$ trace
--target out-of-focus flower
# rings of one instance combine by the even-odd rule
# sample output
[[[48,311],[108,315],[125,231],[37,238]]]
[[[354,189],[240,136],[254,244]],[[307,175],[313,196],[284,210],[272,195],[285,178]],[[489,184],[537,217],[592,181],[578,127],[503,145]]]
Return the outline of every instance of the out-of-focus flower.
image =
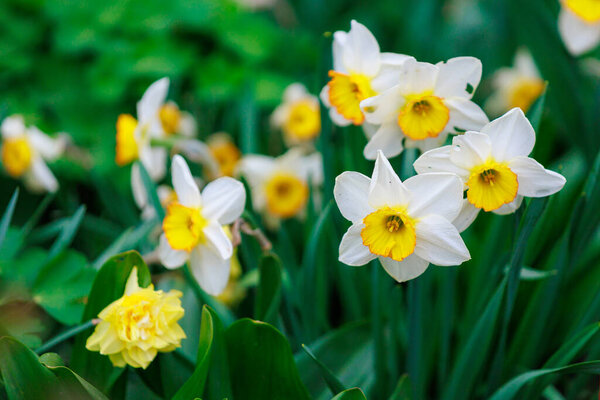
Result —
[[[511,214],[520,206],[524,196],[531,197],[544,197],[558,192],[564,185],[566,181],[562,175],[546,169],[534,159],[528,157],[535,145],[535,131],[521,109],[515,108],[483,127],[480,132],[469,132],[454,138],[452,144],[426,152],[413,164],[418,174],[441,171],[455,173],[461,178],[467,191],[467,197],[460,215],[457,219],[457,227],[462,230],[469,226],[481,209],[499,214]]]
[[[405,55],[390,53],[380,53],[380,49],[376,39],[364,25],[352,20],[350,32],[338,31],[334,33],[333,50],[333,70],[328,72],[331,79],[321,92],[320,97],[324,104],[330,108],[330,117],[334,123],[340,126],[346,126],[350,124],[361,125],[365,122],[365,117],[359,105],[361,101],[377,94],[397,83],[395,74],[389,72],[389,67],[400,65],[406,60],[412,58]]]
[[[471,99],[480,81],[482,68],[480,60],[472,57],[458,57],[435,65],[410,59],[406,60],[397,70],[398,74],[396,85],[380,94],[365,100],[360,104],[368,122],[380,126],[363,151],[365,158],[374,159],[380,149],[388,157],[396,156],[406,147],[417,147],[423,151],[440,146],[446,139],[449,133],[459,133],[468,130],[479,129],[488,122],[486,115]]]
[[[519,49],[515,56],[513,67],[502,68],[495,72],[492,81],[495,92],[491,95],[486,104],[486,109],[494,115],[499,115],[513,108],[518,107],[527,112],[530,107],[544,91],[545,87],[545,82],[541,77],[530,53],[525,49]]]
[[[211,295],[218,295],[224,290],[228,281],[233,247],[232,243],[222,227],[235,221],[241,214],[244,208],[246,195],[242,183],[232,178],[222,177],[206,185],[201,194],[184,159],[178,155],[174,155],[172,165],[172,182],[178,199],[167,207],[167,214],[163,222],[163,233],[160,238],[159,247],[159,257],[164,266],[171,269],[179,267],[189,260],[191,271],[202,288]]]
[[[241,157],[241,152],[228,134],[221,132],[212,135],[208,138],[207,143],[211,154],[218,164],[219,172],[219,176],[233,176],[236,168]]]
[[[298,83],[294,83],[287,87],[283,95],[283,101],[281,105],[276,108],[271,117],[271,123],[274,127],[282,130],[286,144],[290,146],[311,142],[321,131],[320,105],[317,97],[308,93],[304,85]]]
[[[559,31],[567,49],[574,55],[580,55],[597,46],[600,41],[600,3],[596,0],[561,0],[561,7],[558,22]]]
[[[65,134],[60,134],[54,139],[33,126],[27,128],[21,115],[13,115],[4,119],[0,128],[2,135],[2,144],[1,155],[3,168],[12,178],[22,178],[28,189],[34,192],[46,191],[51,192],[58,190],[59,185],[45,161],[53,161],[60,157],[64,151],[69,137]]]
[[[164,176],[166,167],[167,149],[160,147],[151,147],[151,139],[164,137],[165,133],[163,129],[159,113],[165,102],[169,86],[169,78],[163,78],[151,84],[137,104],[137,119],[129,114],[121,114],[118,118],[116,126],[116,153],[115,160],[118,165],[123,166],[139,159],[153,180],[158,181]]]
[[[142,180],[138,164],[132,164],[132,188],[133,196],[137,206],[142,212],[142,220],[148,220],[156,216],[155,209],[148,199],[147,192]],[[169,204],[177,201],[177,196],[174,190],[167,185],[159,185],[157,188],[157,194],[163,208],[167,208]]]
[[[195,120],[189,112],[181,111],[177,104],[173,101],[169,101],[160,107],[159,112],[159,117],[163,131],[166,136],[178,134],[188,137],[194,137],[197,133],[197,125]]]
[[[237,255],[237,248],[236,248],[231,259],[231,264],[229,280],[226,287],[223,292],[215,297],[221,302],[231,308],[236,306],[246,295],[246,289],[238,282],[242,274],[242,268]],[[231,231],[228,226],[223,228],[230,239],[232,238]]]
[[[274,7],[277,1],[278,0],[234,0],[241,6],[251,10],[264,10],[269,9]]]
[[[185,315],[179,299],[183,294],[175,289],[165,293],[160,290],[155,292],[153,284],[146,288],[140,288],[138,283],[137,268],[134,267],[127,281],[124,295],[106,307],[98,316],[100,320],[93,333],[87,340],[86,348],[91,351],[98,351],[104,355],[108,355],[114,366],[123,367],[127,364],[136,368],[147,368],[159,352],[169,352],[180,346],[180,342],[187,336],[177,322]]]
[[[422,274],[430,263],[441,266],[459,265],[470,259],[470,254],[458,232],[451,222],[460,212],[462,201],[462,183],[456,175],[448,173],[435,173],[412,176],[403,183],[396,174],[382,152],[378,151],[373,174],[371,179],[357,172],[345,172],[337,177],[334,189],[335,200],[342,214],[352,225],[341,240],[339,251],[339,260],[347,265],[360,266],[378,258],[386,271],[399,282],[410,280]]]
[[[314,153],[305,157],[303,151],[298,148],[292,148],[282,156],[275,158],[262,155],[248,155],[243,157],[237,171],[246,178],[252,190],[252,199],[254,208],[258,211],[264,213],[266,217],[276,218],[272,222],[276,225],[276,220],[280,218],[289,218],[302,215],[309,198],[309,183],[316,187],[321,185],[323,178],[321,153]]]

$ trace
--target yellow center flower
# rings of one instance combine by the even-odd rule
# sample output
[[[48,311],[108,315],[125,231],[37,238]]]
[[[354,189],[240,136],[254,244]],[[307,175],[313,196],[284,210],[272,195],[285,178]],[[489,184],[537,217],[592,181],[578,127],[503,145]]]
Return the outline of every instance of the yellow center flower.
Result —
[[[329,71],[329,75],[331,79],[328,84],[329,88],[329,97],[331,105],[335,108],[338,113],[348,120],[352,121],[354,125],[361,125],[365,118],[361,110],[359,105],[361,101],[377,94],[371,87],[369,78],[359,74],[352,74],[348,75],[334,71]]]
[[[214,140],[209,140],[208,143],[209,150],[217,162],[222,175],[227,176],[233,176],[236,167],[241,157],[241,152],[231,140],[223,138],[217,138]]]
[[[176,202],[168,205],[166,216],[163,222],[163,230],[167,240],[172,248],[176,250],[184,250],[189,252],[200,243],[204,242],[205,238],[203,228],[207,225],[207,221],[201,214],[200,209],[186,207]]]
[[[314,138],[320,133],[321,127],[320,111],[318,104],[305,100],[303,101],[299,101],[292,105],[288,118],[283,127],[285,133],[291,137],[300,140],[308,140]]]
[[[406,136],[414,140],[421,140],[429,138],[437,137],[444,129],[449,120],[449,110],[441,98],[434,96],[429,92],[418,95],[407,96],[405,105],[402,108],[398,116],[398,124]]]
[[[367,215],[363,220],[365,226],[361,232],[363,244],[368,247],[371,253],[381,256],[391,258],[396,261],[400,261],[412,254],[414,251],[416,244],[415,220],[408,215],[405,208],[401,207],[390,207],[386,206],[375,211]]]
[[[177,105],[171,102],[165,104],[160,108],[159,113],[159,118],[161,122],[163,129],[167,135],[171,135],[177,133],[179,126],[181,118],[181,113]]]
[[[160,291],[155,291],[152,285],[146,288],[139,288],[136,282],[132,284],[131,279],[137,280],[137,272],[135,267],[128,281],[126,291],[123,296],[106,307],[99,315],[100,322],[96,327],[92,335],[87,339],[86,348],[91,351],[98,351],[102,354],[108,355],[114,366],[123,367],[128,364],[136,368],[146,368],[155,357],[158,351],[163,352],[171,351],[180,346],[180,341],[187,337],[177,322],[183,317],[184,312],[179,299],[182,295],[180,291],[172,290],[167,293]]]
[[[521,108],[526,113],[530,107],[541,94],[544,90],[546,84],[540,79],[523,79],[516,83],[516,84],[511,92],[509,97],[510,109],[517,107]]]
[[[126,165],[138,159],[139,156],[138,151],[138,146],[134,135],[137,124],[137,120],[132,115],[126,114],[121,114],[118,118],[116,126],[117,131],[116,138],[116,154],[115,161],[120,166]]]
[[[277,173],[267,181],[265,186],[267,210],[274,215],[283,218],[287,218],[292,217],[299,213],[304,207],[308,199],[309,192],[308,187],[304,182],[294,175],[289,173]]]
[[[472,169],[470,176],[466,184],[468,188],[467,195],[468,201],[478,208],[482,208],[486,211],[491,211],[499,208],[503,205],[511,202],[515,199],[518,189],[518,181],[517,176],[506,164],[497,162],[493,160],[488,160],[487,162]]]
[[[2,163],[5,169],[10,176],[17,178],[21,176],[30,168],[32,161],[33,151],[26,137],[15,138],[5,139],[2,148]]]
[[[600,22],[600,1],[596,0],[565,0],[564,5],[580,18],[589,23],[593,23]]]

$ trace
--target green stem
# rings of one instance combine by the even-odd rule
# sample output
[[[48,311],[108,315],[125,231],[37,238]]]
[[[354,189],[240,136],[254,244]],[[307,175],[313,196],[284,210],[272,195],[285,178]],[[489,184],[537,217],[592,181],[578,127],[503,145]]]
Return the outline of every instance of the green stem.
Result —
[[[35,350],[36,353],[39,354],[46,352],[55,346],[88,329],[98,324],[99,320],[93,319],[88,321],[70,329],[56,336],[45,343]]]

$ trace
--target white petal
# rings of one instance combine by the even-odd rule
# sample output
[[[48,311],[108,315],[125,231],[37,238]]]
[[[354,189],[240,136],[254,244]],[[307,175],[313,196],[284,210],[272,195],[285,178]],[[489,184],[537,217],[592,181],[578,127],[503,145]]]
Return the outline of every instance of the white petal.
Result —
[[[450,221],[454,220],[458,214],[462,206],[463,190],[463,183],[457,175],[450,173],[438,172],[416,175],[404,181],[404,185],[409,191],[411,195],[411,201],[407,210],[409,215],[415,218],[419,218],[431,214],[435,214],[443,217]]]
[[[218,223],[212,221],[202,230],[205,236],[209,243],[207,245],[215,249],[220,256],[224,259],[230,259],[233,253],[233,246],[231,241],[223,229]]]
[[[202,203],[199,189],[194,180],[187,164],[181,155],[174,155],[172,162],[172,180],[173,186],[178,198],[178,202],[184,206],[189,207],[199,207]]]
[[[349,126],[352,122],[344,117],[334,108],[330,108],[329,110],[329,114],[330,118],[335,125],[342,127]]]
[[[156,117],[160,108],[165,102],[169,86],[169,80],[167,77],[160,79],[150,85],[143,95],[141,99],[137,104],[137,114],[140,124],[144,124],[149,122]]]
[[[530,154],[533,149],[535,142],[535,133],[533,127],[520,108],[514,108],[502,116],[494,120],[482,128],[481,132],[489,135],[492,147],[492,154],[495,160],[500,161],[507,161],[516,156],[526,156]]]
[[[368,122],[374,124],[381,124],[391,122],[396,123],[397,118],[399,111],[405,103],[405,97],[400,93],[401,88],[398,84],[376,96],[371,97],[361,101],[360,106]]]
[[[401,153],[403,149],[402,141],[404,136],[396,123],[384,123],[379,128],[364,148],[363,154],[367,159],[372,160],[376,158],[378,150],[382,151],[386,157],[394,157]]]
[[[202,191],[203,211],[204,216],[212,220],[216,220],[222,225],[226,225],[231,223],[237,219],[242,213],[244,209],[246,198],[245,190],[243,184],[238,180],[228,177],[223,177],[209,183]]]
[[[515,199],[511,202],[507,204],[502,205],[501,207],[497,209],[492,211],[496,214],[501,215],[506,215],[514,213],[521,205],[523,200],[523,196],[518,194]]]
[[[204,291],[211,295],[219,295],[226,287],[229,279],[231,259],[223,259],[215,248],[211,246],[198,246],[190,253],[190,268],[192,273],[199,284]]]
[[[12,115],[3,119],[0,129],[3,138],[12,138],[20,136],[25,134],[27,130],[25,125],[24,120],[22,115]]]
[[[429,265],[429,262],[421,258],[415,254],[411,254],[403,260],[399,262],[387,257],[378,257],[381,263],[386,272],[398,282],[404,282],[415,278],[423,274]]]
[[[339,175],[335,180],[334,193],[334,198],[343,217],[352,222],[361,221],[365,216],[374,210],[369,206],[368,201],[369,190],[371,179],[361,173],[350,171],[346,171]]]
[[[181,153],[187,157],[191,161],[202,164],[206,168],[209,175],[214,177],[219,175],[219,164],[212,154],[208,146],[202,141],[195,139],[184,139],[182,140],[177,140],[173,147],[173,151]]]
[[[286,87],[283,94],[283,103],[291,103],[303,100],[305,98],[309,95],[306,88],[303,84],[299,83],[293,83]]]
[[[542,197],[551,195],[562,189],[566,182],[566,180],[562,175],[550,170],[545,169],[542,165],[532,158],[522,156],[512,159],[509,163],[509,168],[517,175],[518,183],[518,194],[523,196],[532,197]]]
[[[162,234],[159,240],[158,255],[161,262],[166,268],[171,269],[177,268],[183,265],[188,259],[189,255],[186,251],[182,250],[176,250],[171,247],[165,235]]]
[[[30,127],[27,131],[28,138],[31,144],[40,155],[46,160],[54,160],[61,156],[67,144],[68,138],[65,134],[60,135],[55,138],[51,137],[44,133],[36,127]]]
[[[385,206],[407,205],[409,201],[409,193],[381,151],[379,151],[376,161],[369,189],[369,195],[368,199],[370,207],[377,208]]]
[[[351,22],[351,28],[347,35],[346,40],[342,48],[342,56],[343,64],[348,72],[362,74],[371,77],[376,75],[379,69],[380,65],[379,55],[380,49],[376,39],[373,34],[363,25],[353,20]]]
[[[30,183],[34,189],[42,189],[48,192],[57,192],[59,185],[55,177],[51,171],[42,158],[38,156],[39,157],[35,157],[28,175],[29,175],[30,179]]]
[[[422,154],[413,164],[414,169],[420,174],[431,172],[447,172],[456,174],[463,179],[468,179],[469,174],[469,170],[459,167],[451,161],[450,157],[452,149],[452,145],[445,146],[430,150]]]
[[[456,227],[446,219],[438,215],[431,215],[421,218],[416,225],[416,241],[415,254],[432,263],[439,266],[444,266],[459,265],[471,258],[469,252],[460,235]]]
[[[450,160],[457,166],[466,170],[469,170],[473,167],[484,163],[489,157],[492,152],[490,138],[486,135],[481,133],[469,131],[462,135],[459,135],[453,138],[450,155]]]
[[[479,213],[480,209],[472,205],[467,199],[463,199],[461,209],[457,217],[451,222],[457,228],[458,232],[462,232],[468,228],[474,221]]]
[[[360,236],[361,231],[364,227],[363,223],[358,223],[351,226],[342,238],[339,249],[339,261],[347,265],[356,266],[361,266],[366,264],[377,257],[370,252],[369,248],[363,244],[361,234]]]
[[[183,111],[182,110],[178,129],[180,134],[186,137],[193,137],[197,135],[197,124],[195,119],[191,113]]]
[[[334,70],[342,73],[346,73],[348,72],[344,66],[343,61],[343,54],[347,39],[349,33],[342,31],[336,31],[333,36],[334,40],[332,46],[333,60],[333,64]]]
[[[404,55],[391,53],[381,53],[381,66],[377,75],[370,82],[372,88],[375,92],[380,93],[398,84],[400,80],[402,65],[405,61],[412,58],[412,57]]]
[[[584,53],[594,48],[600,40],[600,23],[588,23],[583,20],[565,8],[562,8],[559,14],[558,23],[559,31],[565,45],[571,54],[576,56]]]
[[[413,140],[407,137],[405,138],[404,143],[405,148],[415,148],[419,149],[421,153],[440,147],[444,144],[448,136],[448,132],[442,132],[436,137],[428,138],[420,140]]]
[[[420,94],[426,91],[434,89],[437,79],[439,71],[438,67],[432,64],[424,62],[418,62],[413,59],[407,59],[402,65],[400,81],[401,93],[406,95],[415,94]]]
[[[515,55],[514,64],[515,68],[521,76],[527,77],[529,78],[540,79],[541,77],[534,60],[530,52],[525,48],[519,48]]]
[[[151,179],[156,182],[162,179],[166,172],[167,149],[159,147],[142,146],[139,152],[139,156],[140,160],[146,169]]]
[[[451,59],[446,62],[441,62],[437,64],[439,72],[434,93],[438,96],[445,98],[452,97],[458,97],[468,99],[472,97],[481,79],[482,69],[482,65],[480,60],[474,57],[457,57]],[[468,85],[472,86],[470,92],[466,90]]]
[[[255,155],[251,154],[243,157],[238,166],[238,173],[244,176],[252,187],[255,188],[261,187],[267,178],[274,172],[275,166],[275,162],[274,158],[262,155]]]
[[[299,163],[298,171],[300,175],[306,182],[310,182],[314,186],[320,186],[323,182],[324,177],[323,174],[323,162],[321,153],[316,152],[303,157]]]
[[[131,183],[133,196],[136,204],[138,208],[143,209],[148,203],[147,192],[143,183],[139,166],[137,163],[133,163],[131,170]]]
[[[452,132],[461,131],[479,131],[490,122],[484,111],[476,104],[470,100],[459,98],[450,98],[444,100],[445,105],[450,109],[450,118],[447,126],[447,130]]]

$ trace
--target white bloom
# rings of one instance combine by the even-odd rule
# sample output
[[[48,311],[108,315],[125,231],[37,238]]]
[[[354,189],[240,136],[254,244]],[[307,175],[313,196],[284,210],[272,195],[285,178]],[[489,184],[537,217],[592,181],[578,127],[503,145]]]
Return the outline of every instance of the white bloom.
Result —
[[[569,52],[576,56],[584,53],[596,47],[600,41],[600,3],[595,0],[562,0],[558,23],[559,32]]]
[[[380,127],[364,149],[364,156],[369,159],[375,159],[378,150],[382,150],[387,157],[397,156],[405,147],[417,147],[424,151],[439,146],[444,143],[449,133],[457,133],[480,128],[489,121],[482,109],[470,100],[480,81],[482,68],[479,60],[472,57],[458,57],[435,65],[410,59],[395,69],[397,73],[396,85],[378,95],[362,101],[360,105],[368,122]]]
[[[274,127],[283,131],[285,143],[289,146],[291,146],[308,142],[318,136],[321,130],[321,122],[319,101],[317,97],[308,93],[305,86],[299,83],[295,83],[288,86],[284,92],[282,104],[275,109],[271,117],[271,123]]]
[[[233,244],[221,226],[233,223],[243,212],[246,196],[242,183],[232,178],[224,177],[209,183],[201,193],[193,178],[185,161],[180,155],[174,155],[172,165],[172,182],[178,199],[167,207],[167,214],[163,222],[163,234],[160,238],[159,249],[159,257],[166,268],[176,268],[189,261],[190,269],[203,290],[212,295],[218,295],[225,289],[229,276],[231,258],[233,254]]]
[[[454,220],[460,211],[462,200],[462,184],[456,175],[445,173],[433,173],[414,176],[402,183],[381,151],[379,151],[371,179],[357,172],[344,172],[336,178],[334,196],[341,213],[352,225],[342,239],[339,251],[339,260],[347,265],[361,266],[378,257],[386,272],[399,282],[410,280],[422,274],[430,263],[441,266],[459,265],[470,259],[470,254],[457,230],[450,221]]]
[[[30,190],[38,192],[40,191],[55,192],[59,186],[56,179],[47,165],[45,161],[54,161],[63,154],[68,138],[65,133],[53,138],[47,135],[34,126],[26,127],[22,116],[14,115],[4,119],[0,128],[2,135],[2,164],[6,172],[14,178],[23,178],[25,184]]]
[[[479,210],[492,211],[498,214],[506,214],[514,212],[520,205],[524,196],[531,197],[544,197],[558,192],[564,185],[566,181],[562,175],[546,169],[534,159],[528,157],[535,145],[535,131],[521,109],[515,108],[483,127],[480,132],[470,131],[454,138],[452,144],[426,152],[413,164],[418,174],[441,171],[455,173],[461,178],[467,191],[467,197],[457,224],[460,229],[465,229],[475,218]]]

